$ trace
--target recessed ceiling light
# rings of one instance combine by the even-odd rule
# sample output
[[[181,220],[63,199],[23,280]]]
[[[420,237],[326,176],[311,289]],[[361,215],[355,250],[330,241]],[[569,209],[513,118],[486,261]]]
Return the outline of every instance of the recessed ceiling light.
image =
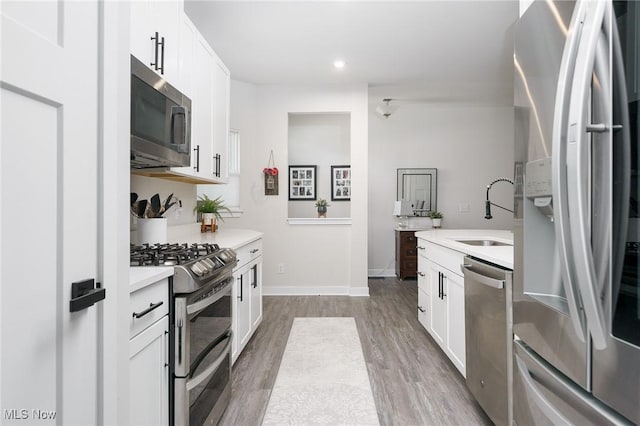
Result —
[[[344,68],[346,64],[347,63],[343,60],[335,60],[333,64],[335,68],[340,69]]]

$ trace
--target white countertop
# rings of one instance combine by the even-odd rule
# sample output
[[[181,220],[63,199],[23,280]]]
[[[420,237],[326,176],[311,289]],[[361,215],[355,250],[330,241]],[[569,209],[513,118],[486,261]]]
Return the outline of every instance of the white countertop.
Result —
[[[417,237],[453,250],[467,254],[513,270],[513,245],[505,246],[474,246],[455,241],[462,240],[490,239],[505,243],[513,244],[513,235],[512,231],[498,230],[456,229],[436,229],[432,230],[415,232]]]
[[[263,237],[263,233],[253,230],[228,228],[223,225],[215,232],[210,232],[200,233],[200,223],[188,224],[168,227],[167,232],[167,239],[169,243],[216,243],[222,248],[230,248],[235,249],[259,239]]]
[[[131,293],[144,287],[159,281],[174,274],[174,267],[159,267],[153,266],[149,267],[143,266],[139,267],[130,267],[129,279],[130,283],[130,293]]]

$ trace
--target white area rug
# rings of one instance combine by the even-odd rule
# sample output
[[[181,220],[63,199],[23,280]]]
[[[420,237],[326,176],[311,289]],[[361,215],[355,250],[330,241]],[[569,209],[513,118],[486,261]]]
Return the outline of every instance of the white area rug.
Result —
[[[354,318],[295,318],[262,425],[379,425],[378,418],[356,325]]]

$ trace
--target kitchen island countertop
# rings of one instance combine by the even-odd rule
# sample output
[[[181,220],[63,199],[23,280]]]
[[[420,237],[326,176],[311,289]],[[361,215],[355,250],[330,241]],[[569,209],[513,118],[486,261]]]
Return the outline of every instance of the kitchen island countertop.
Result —
[[[434,230],[416,232],[416,237],[483,260],[502,266],[506,268],[513,269],[513,232],[504,230],[462,229],[432,229]],[[457,241],[459,240],[482,240],[488,239],[510,244],[503,246],[474,246]]]

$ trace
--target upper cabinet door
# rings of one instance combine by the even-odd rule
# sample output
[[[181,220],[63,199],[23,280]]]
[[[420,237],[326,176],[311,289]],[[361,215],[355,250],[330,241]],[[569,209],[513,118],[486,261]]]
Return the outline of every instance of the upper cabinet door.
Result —
[[[215,56],[213,70],[214,75],[213,98],[213,149],[212,166],[211,170],[215,177],[225,181],[228,177],[228,148],[229,126],[230,92],[230,74],[228,69],[217,56]]]
[[[131,2],[130,15],[131,22],[130,37],[131,53],[155,72],[174,85],[178,86],[178,69],[180,45],[180,28],[183,12],[183,4],[182,0],[170,1],[152,1],[141,0]]]
[[[195,61],[194,57],[195,45],[197,38],[198,32],[194,25],[185,13],[183,13],[180,26],[180,45],[178,63],[178,69],[179,83],[178,88],[193,101],[194,93],[194,85],[193,81]]]

